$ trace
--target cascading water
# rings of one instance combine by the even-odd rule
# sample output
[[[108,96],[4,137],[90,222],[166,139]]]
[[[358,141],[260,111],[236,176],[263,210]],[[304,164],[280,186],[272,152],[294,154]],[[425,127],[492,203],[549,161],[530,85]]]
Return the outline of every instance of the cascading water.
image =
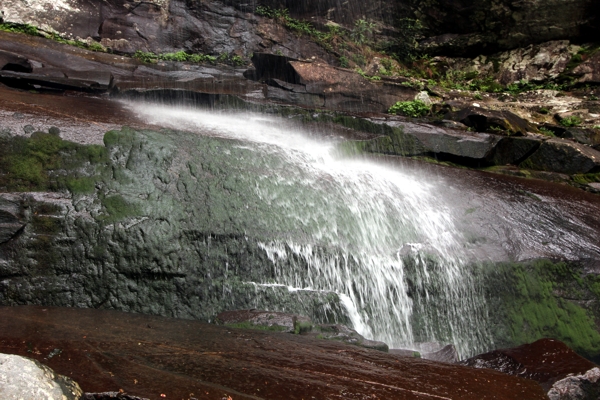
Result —
[[[267,254],[274,267],[274,281],[253,282],[260,287],[285,286],[292,291],[301,290],[333,292],[338,295],[354,328],[365,337],[386,342],[393,348],[414,348],[416,342],[454,343],[462,356],[490,348],[490,336],[486,331],[486,306],[474,278],[463,270],[467,261],[462,249],[463,238],[455,226],[452,210],[436,193],[436,184],[427,182],[416,174],[372,162],[343,156],[336,140],[317,140],[309,138],[311,132],[303,131],[282,119],[246,114],[228,114],[129,102],[129,107],[151,124],[242,140],[243,146],[253,149],[258,160],[262,154],[276,153],[288,164],[280,166],[270,166],[278,173],[257,174],[253,181],[255,194],[272,210],[272,224],[294,227],[289,232],[260,240],[258,244]]]

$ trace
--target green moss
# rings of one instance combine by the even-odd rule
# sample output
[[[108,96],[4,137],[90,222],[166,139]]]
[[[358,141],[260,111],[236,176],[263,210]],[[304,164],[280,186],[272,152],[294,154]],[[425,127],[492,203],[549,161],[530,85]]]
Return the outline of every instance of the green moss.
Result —
[[[0,31],[3,31],[17,33],[23,33],[28,35],[37,36],[39,35],[38,29],[34,26],[28,24],[6,23],[0,23]]]
[[[312,322],[296,322],[294,325],[294,333],[297,334],[303,334],[311,331],[313,327],[313,326]]]
[[[101,201],[108,215],[104,218],[109,222],[113,222],[117,221],[122,220],[129,217],[134,217],[140,215],[141,211],[139,206],[128,201],[124,197],[120,195],[114,195],[110,196],[104,197]]]
[[[96,179],[91,177],[81,177],[77,178],[67,178],[66,183],[67,188],[74,194],[88,194],[94,192],[95,187]]]
[[[599,182],[600,182],[600,173],[590,173],[586,174],[577,174],[572,176],[573,181],[579,184],[586,185],[590,183]]]
[[[491,302],[496,304],[492,306],[497,314],[493,318],[500,320],[504,328],[496,329],[496,342],[503,346],[512,346],[532,342],[541,338],[553,338],[563,341],[577,352],[587,357],[592,358],[600,356],[600,335],[592,310],[581,307],[577,300],[591,300],[597,307],[600,302],[600,285],[598,277],[582,277],[583,272],[578,266],[564,262],[554,262],[547,260],[538,260],[533,262],[518,264],[507,263],[495,267],[494,278],[490,279]]]
[[[108,160],[106,150],[103,146],[86,146],[66,141],[55,135],[42,132],[35,132],[30,138],[20,137],[6,138],[0,142],[0,173],[0,188],[10,191],[31,191],[60,190],[77,186],[75,181],[81,177],[81,168],[88,163],[94,165],[103,163]]]
[[[265,331],[275,331],[279,332],[286,331],[288,328],[278,325],[273,325],[269,326],[265,325],[256,325],[248,321],[243,322],[226,324],[227,327],[242,329],[264,330]]]
[[[34,216],[32,219],[32,224],[34,231],[38,234],[53,235],[59,232],[61,228],[61,224],[59,219],[49,216]]]

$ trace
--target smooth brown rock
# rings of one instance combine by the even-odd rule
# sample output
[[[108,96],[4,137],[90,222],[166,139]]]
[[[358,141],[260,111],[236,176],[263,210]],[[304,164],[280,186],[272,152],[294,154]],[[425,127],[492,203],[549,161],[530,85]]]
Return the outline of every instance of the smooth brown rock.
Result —
[[[0,318],[3,322],[0,332],[0,351],[19,354],[42,360],[55,370],[76,380],[85,392],[102,392],[123,390],[126,394],[153,399],[212,399],[230,396],[234,399],[303,399],[312,398],[449,399],[542,400],[547,397],[535,382],[491,371],[397,356],[336,342],[289,334],[242,330],[191,321],[156,317],[105,310],[22,306],[0,308]],[[62,353],[48,359],[50,352],[57,347]]]
[[[507,374],[518,376],[536,381],[547,391],[551,388],[554,383],[566,377],[570,374],[583,374],[598,366],[590,361],[580,356],[563,343],[554,339],[541,339],[536,342],[509,349],[502,349],[476,356],[460,363],[478,368],[488,368],[497,370]]]

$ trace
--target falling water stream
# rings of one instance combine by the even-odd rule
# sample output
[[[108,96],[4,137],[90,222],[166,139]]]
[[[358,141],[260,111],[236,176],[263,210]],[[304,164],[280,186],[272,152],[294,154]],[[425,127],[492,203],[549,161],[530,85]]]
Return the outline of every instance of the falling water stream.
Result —
[[[278,218],[290,221],[299,228],[287,237],[274,237],[258,243],[275,267],[275,281],[253,282],[259,286],[286,286],[291,292],[300,290],[333,292],[338,295],[354,328],[365,337],[386,342],[392,348],[414,348],[417,342],[454,343],[460,354],[470,354],[490,346],[485,320],[486,308],[483,298],[471,276],[462,272],[467,261],[461,249],[464,240],[454,224],[452,209],[436,193],[435,186],[416,174],[368,161],[344,157],[339,150],[339,139],[315,139],[314,134],[282,119],[262,115],[218,113],[191,109],[131,103],[129,107],[148,122],[166,127],[241,140],[245,146],[257,149],[257,158],[263,152],[276,153],[288,163],[281,174],[256,176],[254,189],[260,200],[279,213]]]

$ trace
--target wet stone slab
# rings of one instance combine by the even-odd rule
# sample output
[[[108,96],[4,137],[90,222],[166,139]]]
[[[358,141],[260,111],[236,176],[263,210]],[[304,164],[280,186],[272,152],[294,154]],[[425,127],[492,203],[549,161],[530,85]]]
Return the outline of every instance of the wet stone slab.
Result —
[[[535,382],[492,371],[399,356],[335,342],[286,333],[260,332],[219,326],[193,321],[156,317],[105,310],[21,306],[0,308],[0,319],[4,322],[0,331],[0,352],[24,355],[41,361],[59,373],[74,378],[87,393],[119,392],[150,399],[285,399],[327,398],[332,399],[529,399],[533,400],[546,398],[540,386]]]

